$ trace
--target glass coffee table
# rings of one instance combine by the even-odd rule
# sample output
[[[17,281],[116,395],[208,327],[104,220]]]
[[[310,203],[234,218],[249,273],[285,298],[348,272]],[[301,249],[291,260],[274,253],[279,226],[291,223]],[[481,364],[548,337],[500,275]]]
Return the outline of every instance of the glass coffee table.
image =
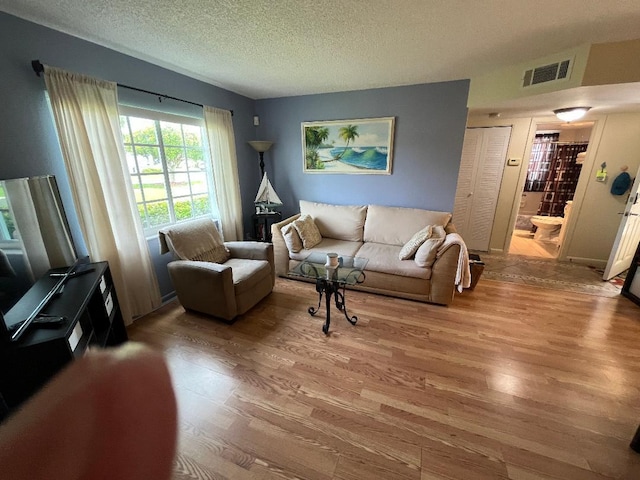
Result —
[[[323,253],[312,253],[288,273],[293,275],[316,280],[316,290],[319,296],[319,302],[317,307],[309,307],[308,311],[310,315],[314,316],[320,311],[323,295],[325,296],[326,306],[326,321],[322,328],[325,335],[329,334],[331,307],[331,301],[332,295],[337,309],[342,312],[349,323],[355,325],[357,321],[357,316],[348,316],[345,297],[346,291],[346,286],[362,283],[365,279],[364,269],[369,259],[358,257],[340,256],[338,267],[331,267],[327,265],[327,255]]]

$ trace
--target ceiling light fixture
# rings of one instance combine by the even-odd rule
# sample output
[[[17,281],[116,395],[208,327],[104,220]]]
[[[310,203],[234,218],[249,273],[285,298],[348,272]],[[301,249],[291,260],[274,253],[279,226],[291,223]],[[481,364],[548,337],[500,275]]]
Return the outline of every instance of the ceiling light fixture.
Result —
[[[563,121],[567,122],[571,122],[577,120],[581,118],[589,111],[591,107],[573,107],[567,108],[557,109],[553,111],[557,118]]]

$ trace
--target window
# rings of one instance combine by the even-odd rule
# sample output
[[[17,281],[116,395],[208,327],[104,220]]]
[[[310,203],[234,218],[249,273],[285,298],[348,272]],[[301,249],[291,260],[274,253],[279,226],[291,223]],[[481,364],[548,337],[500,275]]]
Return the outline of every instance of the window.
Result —
[[[202,120],[127,107],[120,107],[121,115],[120,120],[130,177],[143,226],[146,234],[153,234],[162,226],[193,218],[205,216],[217,216],[217,209],[214,202],[212,177],[205,141],[205,134]]]

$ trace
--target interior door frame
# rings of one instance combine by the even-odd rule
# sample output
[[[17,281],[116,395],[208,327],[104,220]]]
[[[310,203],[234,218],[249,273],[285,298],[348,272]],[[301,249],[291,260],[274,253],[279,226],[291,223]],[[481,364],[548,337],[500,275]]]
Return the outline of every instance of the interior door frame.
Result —
[[[566,234],[558,252],[557,260],[566,260],[568,248],[572,240],[579,213],[581,209],[589,178],[588,172],[592,171],[595,156],[604,128],[604,122],[594,117],[592,128],[589,140],[589,145],[574,195],[571,214],[567,225],[562,225],[566,230]],[[534,117],[531,121],[518,182],[514,195],[509,225],[503,248],[503,253],[508,254],[516,223],[522,193],[523,193],[534,140],[539,124],[551,124],[555,123],[559,125],[563,123],[554,117]]]
[[[520,201],[526,180],[527,176],[528,166],[530,162],[532,148],[538,123],[543,123],[538,119],[532,117],[529,128],[528,136],[521,164],[520,172],[513,199],[509,222],[509,227],[507,231],[503,246],[503,253],[508,254],[511,243],[520,206]]]

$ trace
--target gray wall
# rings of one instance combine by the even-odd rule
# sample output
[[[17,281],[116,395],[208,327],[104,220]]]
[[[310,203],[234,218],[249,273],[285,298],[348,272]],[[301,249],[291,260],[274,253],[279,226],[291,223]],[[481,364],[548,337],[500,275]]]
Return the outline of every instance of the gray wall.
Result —
[[[260,178],[257,154],[246,142],[253,139],[268,139],[277,143],[265,155],[266,170],[284,204],[283,213],[288,215],[296,212],[298,199],[347,204],[374,203],[452,211],[467,111],[466,106],[469,82],[462,81],[320,95],[281,98],[256,101],[117,52],[0,12],[0,141],[0,179],[47,174],[56,175],[76,239],[83,250],[66,174],[52,119],[46,102],[44,81],[33,73],[30,63],[35,58],[47,64],[108,80],[234,111],[234,122],[244,214],[245,232],[251,233],[251,213]],[[396,116],[393,172],[390,176],[302,174],[301,121],[365,118]],[[166,270],[169,255],[159,256],[157,239],[151,239],[150,248],[164,297],[173,291]],[[159,108],[156,97],[119,88],[120,102],[147,108]],[[192,115],[199,108],[164,99],[161,110]],[[253,127],[253,116],[260,114],[261,126]]]
[[[296,213],[299,199],[342,204],[375,204],[421,208],[452,212],[467,113],[466,105],[469,81],[451,82],[316,95],[259,100],[256,107],[261,125],[257,129],[258,138],[276,142],[265,155],[266,168],[276,191],[284,203],[283,211],[285,215]],[[391,175],[334,174],[304,174],[301,132],[301,121],[353,119],[396,116],[393,166]]]

